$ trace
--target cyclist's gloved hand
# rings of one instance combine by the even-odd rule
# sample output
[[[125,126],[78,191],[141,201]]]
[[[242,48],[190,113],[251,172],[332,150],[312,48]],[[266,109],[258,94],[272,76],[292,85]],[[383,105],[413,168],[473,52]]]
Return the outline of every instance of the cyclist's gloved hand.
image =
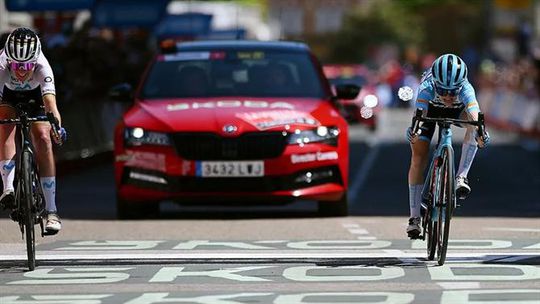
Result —
[[[479,148],[484,148],[488,146],[490,142],[490,136],[488,132],[486,131],[485,131],[483,136],[476,135],[476,139]]]
[[[52,136],[54,141],[57,145],[61,145],[67,138],[67,133],[65,129],[66,128],[61,127],[57,130],[56,135],[53,131],[53,136]]]
[[[60,139],[63,141],[61,142],[65,142],[67,138],[67,130],[66,132],[65,128],[61,127],[59,131],[58,132],[60,136]]]

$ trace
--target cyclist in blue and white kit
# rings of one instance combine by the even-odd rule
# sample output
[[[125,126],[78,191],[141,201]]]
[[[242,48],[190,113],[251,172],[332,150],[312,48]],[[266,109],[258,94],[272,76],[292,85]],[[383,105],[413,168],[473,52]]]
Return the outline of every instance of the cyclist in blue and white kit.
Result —
[[[446,54],[441,56],[434,61],[430,70],[425,73],[421,80],[415,107],[422,109],[424,116],[436,118],[440,117],[468,119],[476,121],[480,110],[474,89],[467,79],[467,66],[461,58],[452,54]],[[412,156],[408,177],[409,191],[410,217],[406,231],[409,237],[416,238],[421,234],[420,222],[421,197],[424,180],[424,172],[428,162],[429,146],[434,133],[436,124],[432,122],[426,122],[421,125],[419,134],[413,134],[410,126],[407,131],[407,137],[411,144]],[[489,142],[489,135],[487,134],[481,138],[477,137],[476,127],[468,126],[463,143],[461,157],[456,179],[456,193],[460,199],[465,199],[472,189],[468,184],[467,176],[478,148],[484,148]]]
[[[16,118],[14,106],[19,103],[26,103],[30,100],[35,100],[27,113],[31,116],[42,116],[51,111],[61,124],[61,117],[56,104],[54,78],[52,70],[47,60],[41,51],[41,45],[38,36],[31,30],[27,28],[17,28],[8,36],[4,48],[0,50],[0,119]],[[45,199],[47,214],[45,228],[51,235],[61,230],[61,223],[57,211],[55,199],[56,184],[55,173],[55,166],[51,139],[58,143],[65,139],[65,130],[61,127],[57,139],[48,122],[37,122],[32,125],[31,134],[36,158],[40,173],[40,178]],[[15,164],[14,157],[16,152],[14,139],[15,135],[15,126],[11,124],[0,125],[0,169],[3,185],[3,192],[0,198],[0,205],[9,209],[14,208],[14,186]]]

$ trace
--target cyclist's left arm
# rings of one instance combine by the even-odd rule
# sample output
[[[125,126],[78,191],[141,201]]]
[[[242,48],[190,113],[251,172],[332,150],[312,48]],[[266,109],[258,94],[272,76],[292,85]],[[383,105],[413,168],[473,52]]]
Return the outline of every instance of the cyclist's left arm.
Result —
[[[480,108],[477,100],[475,91],[472,85],[468,82],[466,82],[463,88],[460,92],[459,97],[461,101],[465,106],[466,112],[471,120],[478,121],[478,113],[480,112]]]
[[[61,117],[57,107],[56,99],[56,95],[53,71],[49,63],[46,58],[42,55],[38,60],[38,67],[35,72],[37,74],[33,77],[38,80],[40,84],[43,103],[45,108],[45,112],[52,112],[58,120],[60,127],[61,125]]]
[[[480,110],[479,104],[476,97],[475,91],[471,84],[468,81],[464,86],[459,96],[460,100],[465,104],[466,112],[470,120],[478,121],[478,118]],[[481,148],[487,146],[490,140],[489,135],[486,130],[484,135],[478,136],[478,132],[475,132],[475,137]]]

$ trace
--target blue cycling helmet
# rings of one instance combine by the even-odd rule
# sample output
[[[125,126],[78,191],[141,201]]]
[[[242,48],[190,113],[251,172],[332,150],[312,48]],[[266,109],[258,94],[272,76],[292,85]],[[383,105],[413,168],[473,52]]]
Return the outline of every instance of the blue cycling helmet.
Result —
[[[467,79],[468,70],[466,65],[464,61],[459,57],[453,54],[444,54],[436,59],[433,63],[431,68],[432,76],[436,86],[443,89],[449,90],[453,90],[460,89],[464,83]]]

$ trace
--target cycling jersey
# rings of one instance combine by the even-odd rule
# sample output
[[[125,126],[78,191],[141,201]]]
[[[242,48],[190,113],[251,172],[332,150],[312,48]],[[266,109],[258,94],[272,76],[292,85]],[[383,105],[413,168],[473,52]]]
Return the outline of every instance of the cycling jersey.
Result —
[[[465,109],[469,112],[475,111],[479,111],[479,106],[476,97],[475,91],[472,85],[466,80],[464,84],[452,104],[446,104],[441,97],[436,93],[431,72],[426,72],[423,76],[418,91],[418,96],[416,102],[416,108],[420,108],[424,110],[428,110],[428,104],[435,108],[446,109]]]
[[[21,81],[12,75],[8,69],[7,57],[2,48],[0,51],[0,87],[0,99],[3,100],[4,88],[15,91],[31,91],[39,87],[41,92],[41,96],[48,94],[55,94],[54,76],[50,65],[44,55],[40,55],[37,61],[35,69],[31,77],[27,80]]]

